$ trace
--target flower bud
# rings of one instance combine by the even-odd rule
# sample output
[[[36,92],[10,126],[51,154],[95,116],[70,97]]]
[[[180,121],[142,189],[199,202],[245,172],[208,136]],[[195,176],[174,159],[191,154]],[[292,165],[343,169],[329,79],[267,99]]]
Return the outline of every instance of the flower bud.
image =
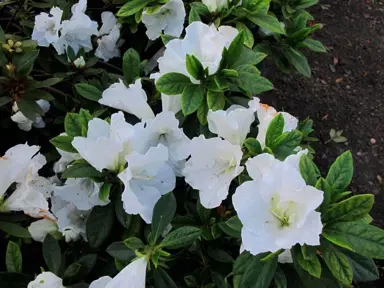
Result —
[[[14,45],[15,48],[20,48],[22,45],[23,44],[19,41],[17,41]]]
[[[9,38],[8,42],[7,42],[10,47],[13,47],[14,43],[14,41],[10,39]]]

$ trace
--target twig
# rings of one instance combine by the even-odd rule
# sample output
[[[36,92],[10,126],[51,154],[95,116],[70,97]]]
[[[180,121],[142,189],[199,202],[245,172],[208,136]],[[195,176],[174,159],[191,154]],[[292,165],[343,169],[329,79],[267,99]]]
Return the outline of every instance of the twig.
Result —
[[[66,94],[55,88],[51,87],[43,87],[47,90],[53,93],[55,93],[64,97],[68,97],[71,95]]]

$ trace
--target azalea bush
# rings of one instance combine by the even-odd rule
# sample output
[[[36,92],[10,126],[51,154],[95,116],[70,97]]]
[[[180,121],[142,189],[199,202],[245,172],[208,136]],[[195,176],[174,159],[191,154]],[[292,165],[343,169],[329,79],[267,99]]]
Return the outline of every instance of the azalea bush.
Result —
[[[321,172],[313,160],[313,122],[309,118],[300,120],[287,112],[281,112],[261,102],[258,96],[274,87],[263,75],[263,62],[275,63],[280,70],[310,76],[310,67],[302,51],[326,52],[326,48],[310,36],[320,27],[306,9],[316,4],[318,0],[211,0],[193,1],[171,0],[140,0],[86,1],[46,0],[41,2],[8,0],[2,11],[12,16],[0,31],[1,126],[4,131],[19,131],[10,135],[3,134],[4,153],[0,160],[0,233],[4,249],[0,275],[0,287],[56,288],[177,287],[330,287],[351,286],[354,281],[364,282],[379,279],[378,270],[372,258],[384,260],[384,232],[371,224],[370,211],[375,201],[372,194],[354,195],[348,188],[353,176],[352,154],[348,150],[336,159],[328,171]]]

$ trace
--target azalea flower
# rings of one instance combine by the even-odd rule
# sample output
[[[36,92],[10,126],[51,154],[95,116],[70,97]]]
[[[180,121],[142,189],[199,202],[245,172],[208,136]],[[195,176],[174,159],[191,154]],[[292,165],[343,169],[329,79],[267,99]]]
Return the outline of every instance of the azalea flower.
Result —
[[[141,288],[145,288],[146,277],[146,273],[148,262],[147,256],[136,259],[128,265],[122,270],[113,278],[106,276],[100,278],[92,282],[89,288],[113,288],[128,287]]]
[[[84,48],[84,52],[90,52],[93,48],[91,40],[91,35],[98,35],[98,26],[97,22],[93,21],[84,13],[86,9],[87,5],[87,0],[80,0],[77,4],[73,5],[71,10],[72,12],[72,17],[68,20],[63,21],[59,39],[53,43],[53,45],[59,55],[64,54],[68,47],[71,47],[74,51],[76,55],[80,49],[80,48]]]
[[[168,42],[163,57],[158,59],[159,67],[159,73],[153,74],[150,77],[156,80],[163,75],[172,72],[182,73],[190,78],[193,83],[200,83],[196,80],[188,73],[186,67],[186,54],[193,55],[202,63],[204,69],[208,68],[209,75],[216,73],[219,67],[222,57],[222,52],[225,46],[227,49],[238,33],[238,30],[229,26],[222,26],[217,29],[214,25],[209,26],[199,21],[195,21],[186,28],[186,35],[184,39],[174,39]],[[169,96],[162,93],[162,99],[163,111],[172,111],[176,114],[181,108],[180,99],[180,95]]]
[[[26,131],[30,131],[32,128],[32,126],[36,128],[43,128],[45,127],[45,123],[41,116],[37,114],[34,120],[32,120],[28,118],[18,109],[17,102],[14,102],[13,108],[12,108],[15,113],[15,114],[11,116],[11,120],[18,124],[18,127],[22,130]],[[35,102],[41,107],[44,112],[44,113],[48,112],[50,108],[50,103],[47,101],[42,99]]]
[[[101,104],[117,109],[121,110],[134,115],[140,119],[154,119],[154,114],[151,108],[147,102],[147,97],[146,93],[142,88],[141,80],[137,79],[134,84],[132,84],[127,88],[122,80],[118,83],[114,83],[107,89],[102,93],[102,98],[98,102]]]
[[[215,13],[215,12],[219,12],[227,8],[228,8],[228,4],[234,0],[202,0],[203,4],[205,4],[210,12]],[[242,4],[242,0],[236,5],[239,6]]]
[[[181,128],[179,128],[179,122],[172,111],[164,111],[156,115],[154,119],[146,122],[145,142],[148,148],[144,150],[147,151],[150,147],[154,147],[161,143],[168,148],[169,154],[169,159],[168,163],[173,169],[177,176],[182,176],[181,171],[184,167],[185,161],[190,154],[189,147],[190,139],[186,136]]]
[[[42,219],[29,224],[31,225],[27,228],[34,240],[39,242],[43,242],[47,234],[50,234],[57,237],[54,238],[60,238],[61,234],[58,231],[58,227],[56,223],[56,221],[53,221],[49,219]]]
[[[207,139],[202,135],[198,136],[200,137],[192,139],[190,147],[191,153],[191,157],[186,163],[185,167],[182,172],[185,177],[185,181],[195,189],[199,190],[201,204],[206,208],[211,209],[219,206],[223,200],[227,197],[230,184],[232,180],[242,172],[244,168],[240,166],[242,155],[241,146],[234,145],[229,142],[218,137]]]
[[[68,166],[68,165],[74,161],[81,159],[81,158],[80,154],[76,153],[67,152],[62,150],[58,148],[56,148],[56,149],[60,155],[61,156],[59,160],[55,163],[53,167],[53,171],[56,173],[60,173],[64,171]],[[63,133],[59,135],[61,136],[65,136],[68,134],[64,133]]]
[[[139,130],[139,128],[142,124],[137,124],[134,126],[126,122],[122,111],[111,115],[111,125],[106,121],[96,118],[92,119],[88,124],[88,128],[87,137],[75,137],[72,143],[73,147],[77,150],[83,159],[84,159],[100,172],[104,169],[107,169],[113,171],[118,171],[126,163],[125,156],[134,150],[134,145],[142,145],[137,141],[135,141],[135,130]]]
[[[249,108],[244,107],[239,105],[232,105],[229,109],[225,111],[221,110],[213,111],[209,109],[207,118],[208,122],[208,126],[210,131],[227,140],[233,144],[238,145],[242,145],[247,135],[250,131],[251,124],[255,121],[254,111],[253,107]],[[252,106],[251,101],[250,102],[250,106]]]
[[[36,40],[39,46],[47,47],[51,44],[57,41],[59,37],[59,31],[61,27],[61,20],[63,12],[60,8],[56,7],[52,7],[49,14],[43,12],[36,16],[35,17],[35,23],[32,35],[32,40]]]
[[[149,14],[146,9],[143,14],[142,21],[145,25],[147,29],[146,33],[149,39],[154,40],[158,38],[162,33],[162,32],[166,35],[170,35],[175,37],[179,37],[183,31],[185,18],[186,14],[183,1],[181,0],[167,0],[169,1],[159,8],[156,12]]]
[[[64,288],[62,279],[57,276],[51,272],[43,272],[37,276],[35,280],[31,281],[28,285],[27,288]]]
[[[116,57],[120,57],[120,51],[117,45],[117,41],[119,40],[120,36],[120,32],[121,24],[118,24],[116,18],[112,12],[103,12],[101,15],[102,22],[103,24],[99,31],[99,36],[102,36],[97,40],[98,46],[95,52],[95,56],[99,57],[105,61],[107,61],[112,58]]]
[[[154,206],[161,196],[173,190],[175,186],[176,178],[172,168],[166,163],[168,160],[168,150],[164,145],[160,144],[156,147],[152,147],[144,155],[133,152],[125,157],[128,163],[128,167],[122,172],[118,176],[123,183],[125,188],[122,197],[125,211],[129,214],[139,214],[146,223],[151,223],[152,215]]]
[[[283,162],[276,159],[271,154],[261,154],[248,160],[246,164],[248,174],[254,180],[245,182],[238,187],[233,197],[233,205],[243,226],[241,234],[244,249],[255,255],[264,252],[275,252],[281,249],[289,249],[296,244],[319,245],[322,226],[320,213],[314,210],[323,202],[323,192],[306,184],[299,171],[299,161],[301,156],[307,152],[306,150],[290,156]]]

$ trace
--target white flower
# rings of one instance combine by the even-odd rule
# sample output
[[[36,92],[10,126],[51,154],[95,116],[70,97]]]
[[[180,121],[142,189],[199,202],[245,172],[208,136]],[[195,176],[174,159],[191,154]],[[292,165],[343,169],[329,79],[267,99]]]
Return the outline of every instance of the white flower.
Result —
[[[272,107],[266,104],[261,104],[255,101],[253,107],[253,109],[257,110],[257,114],[259,122],[258,129],[258,134],[257,139],[260,143],[262,148],[265,148],[265,139],[268,127],[272,120],[280,113],[284,118],[285,123],[284,127],[283,132],[289,132],[297,128],[298,123],[298,119],[288,113],[284,112],[278,112]]]
[[[74,204],[63,200],[59,196],[55,195],[51,197],[52,207],[51,209],[53,214],[56,216],[57,220],[58,229],[64,237],[66,242],[77,241],[82,237],[87,242],[86,231],[86,217],[89,215],[90,211],[82,211],[78,210]]]
[[[110,201],[101,201],[99,198],[99,194],[102,183],[96,183],[91,180],[87,178],[71,178],[66,181],[64,186],[58,186],[54,187],[54,194],[59,197],[63,200],[74,204],[78,210],[82,210],[86,211],[91,209],[95,206],[103,206],[107,205]]]
[[[47,234],[51,234],[56,236],[58,233],[58,227],[55,221],[54,221],[47,219],[42,219],[29,224],[31,225],[27,228],[34,240],[39,242],[43,242]]]
[[[183,1],[181,0],[169,0],[155,12],[149,15],[145,9],[143,14],[142,21],[145,25],[147,29],[146,33],[149,39],[154,40],[161,36],[162,31],[166,35],[170,35],[175,37],[179,37],[183,31],[185,18],[186,14]]]
[[[81,0],[76,4],[72,8],[72,17],[68,20],[63,21],[59,39],[53,43],[53,45],[59,55],[63,54],[69,46],[74,50],[76,55],[80,49],[80,48],[84,48],[84,52],[90,52],[93,48],[91,40],[91,35],[98,35],[98,26],[97,22],[93,21],[84,13],[86,9],[87,4],[87,0]]]
[[[154,147],[161,143],[169,149],[169,159],[168,163],[173,169],[177,176],[182,176],[181,171],[184,167],[185,161],[190,154],[189,147],[190,139],[186,136],[181,128],[179,128],[179,122],[176,118],[174,113],[170,111],[164,111],[156,115],[154,119],[146,122],[145,135],[146,133],[145,143],[147,146],[145,150],[146,152],[150,147]]]
[[[15,113],[15,114],[11,116],[12,122],[13,121],[18,124],[18,127],[22,130],[26,131],[30,131],[32,128],[32,126],[36,128],[43,128],[45,127],[45,123],[41,116],[37,114],[34,120],[32,120],[28,118],[18,109],[17,102],[15,102],[12,109]],[[42,99],[35,102],[41,107],[44,112],[44,113],[48,112],[50,108],[50,103],[47,101]]]
[[[133,126],[125,121],[122,111],[111,115],[111,124],[98,118],[91,119],[88,124],[88,128],[87,137],[75,137],[72,143],[73,147],[76,148],[80,155],[95,168],[101,172],[104,169],[115,171],[117,171],[126,163],[125,156],[134,150],[134,145],[141,144],[134,140],[136,127],[141,127],[140,123]]]
[[[202,135],[197,138],[192,139],[191,148],[191,157],[186,163],[185,167],[182,172],[185,177],[185,181],[195,189],[200,190],[200,200],[202,205],[206,208],[211,209],[219,206],[223,200],[227,197],[230,184],[232,180],[242,172],[244,168],[240,166],[242,155],[241,146],[234,145],[229,142],[218,137],[207,139]]]
[[[243,225],[242,232],[242,239],[245,250],[249,251],[254,255],[264,252],[275,252],[281,249],[289,249],[297,243],[301,245],[319,245],[322,226],[320,213],[314,210],[323,202],[323,192],[306,184],[299,171],[298,165],[300,157],[308,151],[302,151],[298,154],[290,156],[283,162],[276,159],[270,154],[261,154],[248,160],[246,164],[248,173],[253,180],[245,182],[238,187],[233,197],[233,204]]]
[[[54,274],[51,272],[43,272],[37,276],[35,280],[31,281],[28,285],[27,288],[64,288],[62,279],[58,277]]]
[[[209,11],[213,13],[222,11],[223,10],[227,8],[228,8],[228,4],[234,0],[202,0],[203,4],[205,4],[208,8]],[[242,0],[236,5],[239,6],[242,4]]]
[[[60,8],[56,7],[52,7],[49,14],[43,12],[35,17],[35,22],[34,29],[32,35],[32,40],[36,40],[39,46],[47,47],[51,44],[58,40],[59,36],[58,32],[61,27],[61,19],[63,12]]]
[[[60,173],[64,171],[68,166],[71,162],[81,159],[81,156],[77,153],[73,153],[64,151],[58,148],[56,148],[56,149],[61,156],[61,158],[55,163],[53,167],[53,171],[56,173]],[[66,136],[66,133],[63,133],[59,135],[62,136]]]
[[[282,252],[282,253],[278,255],[278,262],[281,263],[293,263],[293,261],[292,254],[290,250],[284,250],[284,252]]]
[[[255,121],[254,110],[251,108],[246,108],[242,106],[238,105],[232,105],[229,109],[225,111],[221,110],[213,111],[209,109],[207,118],[208,122],[208,126],[210,131],[227,140],[233,144],[238,145],[242,145],[247,135],[250,131],[251,124]]]
[[[84,56],[82,56],[78,57],[74,62],[73,60],[73,64],[76,68],[81,69],[85,67],[86,63],[83,57]]]
[[[125,188],[122,197],[125,211],[129,214],[140,214],[140,215],[146,223],[151,223],[152,215],[154,206],[161,196],[173,190],[175,186],[176,178],[172,168],[166,163],[168,160],[168,150],[164,145],[160,144],[156,147],[151,147],[145,155],[143,155],[133,152],[125,157],[129,166],[122,172],[118,176],[124,184]]]
[[[103,24],[99,31],[99,36],[102,36],[97,40],[98,46],[95,52],[95,56],[99,57],[105,61],[107,61],[112,58],[116,57],[120,57],[120,51],[117,45],[117,41],[119,40],[120,36],[120,32],[121,24],[118,24],[116,18],[112,12],[103,12],[101,15],[102,22]]]
[[[151,108],[147,102],[147,97],[146,93],[142,88],[141,80],[137,79],[134,84],[132,84],[127,88],[121,79],[119,83],[114,83],[107,89],[102,93],[102,97],[99,101],[99,103],[113,108],[121,110],[134,115],[140,119],[144,119],[145,120],[154,118],[154,114]]]
[[[217,72],[221,60],[224,47],[228,48],[232,41],[237,36],[238,32],[235,28],[228,26],[222,26],[218,29],[213,25],[209,26],[199,21],[195,21],[186,28],[186,35],[184,39],[174,39],[168,42],[163,57],[158,59],[159,67],[159,73],[151,75],[151,78],[157,79],[161,76],[171,72],[175,72],[184,74],[191,78],[192,81],[196,83],[196,81],[188,72],[186,68],[186,54],[193,55],[200,60],[204,68],[208,68],[209,75],[211,75]],[[172,111],[176,113],[180,110],[180,95],[169,96],[162,93],[162,99],[163,111],[165,110]]]
[[[146,273],[148,261],[147,257],[142,257],[135,260],[128,265],[122,270],[113,278],[106,276],[102,277],[97,280],[92,282],[89,288],[120,288],[124,287],[145,288],[146,277]]]

